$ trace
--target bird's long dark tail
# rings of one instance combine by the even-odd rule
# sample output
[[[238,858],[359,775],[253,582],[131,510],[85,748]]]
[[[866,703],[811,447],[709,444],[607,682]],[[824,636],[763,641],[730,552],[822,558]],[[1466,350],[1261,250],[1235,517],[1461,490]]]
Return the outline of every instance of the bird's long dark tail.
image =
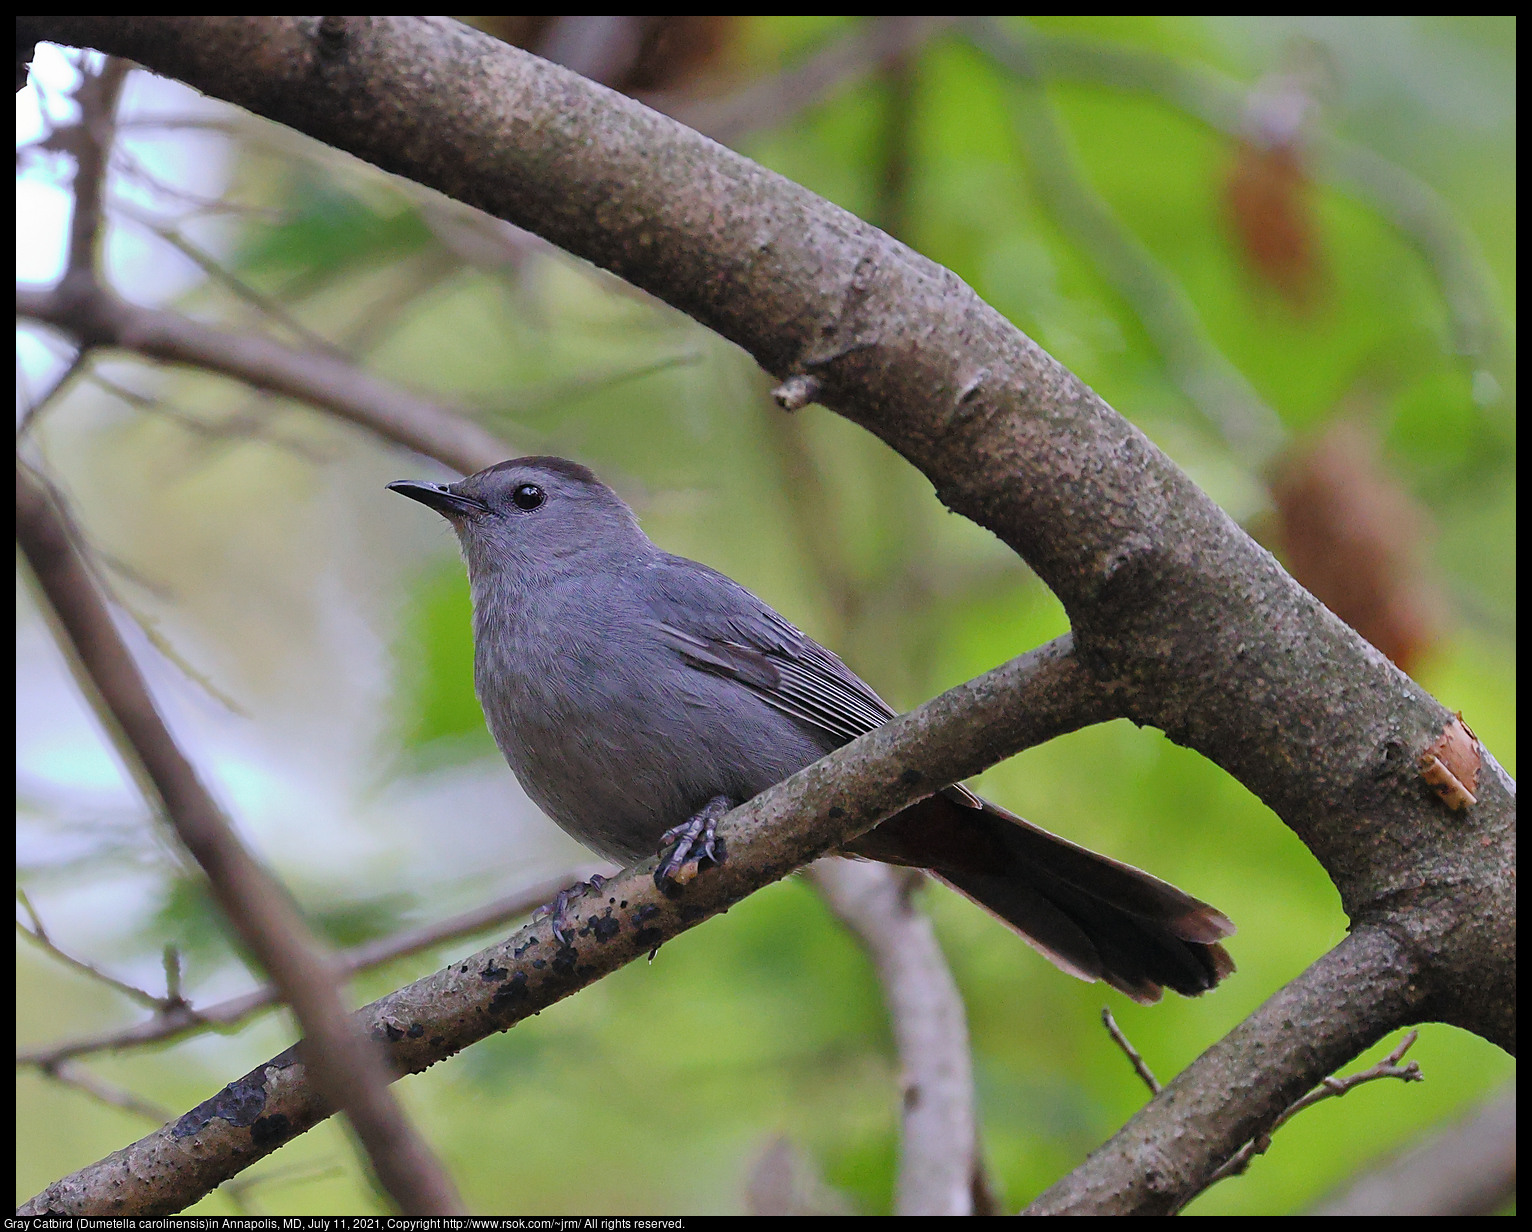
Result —
[[[845,853],[896,864],[923,868],[999,917],[1060,968],[1085,980],[1102,979],[1141,1004],[1157,1002],[1165,986],[1190,997],[1205,992],[1235,970],[1233,961],[1218,941],[1236,931],[1228,918],[1211,906],[1142,871],[1075,845],[957,787],[919,802],[845,846]]]

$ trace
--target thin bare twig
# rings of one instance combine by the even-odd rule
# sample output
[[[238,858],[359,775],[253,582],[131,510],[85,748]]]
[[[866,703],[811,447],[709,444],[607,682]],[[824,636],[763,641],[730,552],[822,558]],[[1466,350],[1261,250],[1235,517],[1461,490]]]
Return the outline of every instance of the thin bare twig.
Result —
[[[163,587],[158,587],[122,561],[102,553],[87,539],[79,526],[71,521],[68,526],[75,548],[97,584],[108,600],[127,614],[151,645],[188,680],[231,713],[248,718],[248,711],[213,681],[206,673],[195,667],[159,629],[156,619],[123,598],[106,575],[107,570],[121,574],[163,598]],[[56,503],[62,504],[59,494],[47,481],[39,477]],[[111,389],[111,384],[93,372],[91,379]],[[125,397],[136,398],[131,392],[119,388],[113,391]]]
[[[385,964],[484,931],[526,915],[575,882],[588,880],[592,873],[609,873],[610,865],[579,866],[566,875],[545,880],[514,894],[479,906],[446,919],[364,943],[336,954],[336,965],[346,978]],[[153,1006],[159,1011],[154,1018],[129,1027],[60,1044],[18,1051],[16,1064],[46,1067],[68,1058],[103,1051],[118,1051],[154,1043],[165,1043],[203,1030],[230,1028],[281,1000],[278,990],[270,984],[208,1006],[196,1007],[184,1002],[172,1007]]]
[[[30,401],[18,421],[17,437],[20,441],[31,431],[43,412],[55,402],[86,366],[91,356],[91,349],[84,346],[78,346],[61,374],[47,391],[38,395]],[[18,387],[24,383],[24,371],[18,362]]]
[[[1509,845],[1515,786],[1486,758],[1487,790],[1472,825],[1444,825],[1413,780],[1412,746],[1442,710],[1301,592],[1213,504],[1088,389],[944,272],[836,210],[661,117],[443,20],[381,17],[346,45],[347,72],[314,73],[315,49],[335,41],[337,19],[76,17],[23,19],[23,30],[112,48],[316,134],[357,155],[497,210],[666,298],[752,351],[779,380],[810,364],[825,379],[825,404],[874,429],[932,479],[945,504],[989,527],[1025,555],[1079,621],[1082,663],[1105,674],[1117,712],[1159,726],[1216,761],[1269,804],[1332,872],[1345,902],[1368,912],[1345,940],[1200,1059],[1043,1205],[1148,1210],[1164,1209],[1295,1096],[1408,1016],[1436,1012],[1499,1043],[1514,1039]],[[828,797],[802,796],[802,775],[737,814],[742,850],[772,850],[756,825],[770,820],[780,869],[843,840],[862,815],[829,834]],[[629,959],[676,915],[632,873],[616,886],[656,913],[652,929],[610,916],[635,928],[579,951],[597,967]],[[585,968],[561,983],[501,948],[485,955],[523,1010],[543,990],[565,996]],[[816,790],[841,791],[855,759],[902,730],[895,722],[804,773]],[[488,108],[454,75],[469,54],[510,82]],[[726,866],[688,889],[710,911],[752,888]],[[856,781],[853,808],[903,808],[884,782]],[[878,774],[954,774],[955,761],[879,764]],[[114,1163],[178,1147],[162,1136],[115,1156]],[[43,1199],[84,1192],[101,1170],[55,1185]],[[788,800],[815,813],[797,829],[773,810]],[[395,1054],[422,1060],[434,1043],[399,1042]],[[1409,880],[1444,892],[1404,896],[1392,892]],[[827,356],[819,343],[832,328],[845,342]],[[1398,733],[1381,762],[1374,733]],[[316,1114],[298,1099],[293,1132]],[[1158,1153],[1152,1177],[1139,1165],[1145,1149]],[[1366,817],[1365,849],[1356,839],[1355,817]],[[407,1007],[392,997],[380,1015]],[[274,45],[293,54],[256,56]]]
[[[1121,1030],[1108,1007],[1103,1007],[1101,1014],[1102,1020],[1112,1039],[1128,1058],[1138,1076],[1142,1079],[1152,1095],[1158,1095],[1162,1088],[1158,1080],[1141,1055]]]
[[[53,943],[24,890],[18,888],[15,895],[33,922],[30,930],[17,919],[16,926],[18,934],[25,937],[58,962],[110,987],[147,1008],[160,1012],[168,1008],[170,1003],[166,997],[161,997],[112,976],[90,963],[75,957]]]
[[[155,395],[142,394],[106,377],[97,369],[93,369],[84,379],[110,394],[145,412],[160,416],[178,425],[194,435],[209,441],[255,440],[313,462],[323,461],[321,455],[306,442],[279,435],[246,410],[238,410],[217,421],[202,418],[182,410],[168,400]],[[269,399],[270,395],[255,391],[258,398]]]
[[[104,217],[103,213],[116,104],[131,65],[119,58],[109,56],[96,73],[81,63],[81,79],[74,96],[81,110],[78,122],[56,128],[45,141],[46,146],[72,154],[75,163],[74,202],[64,260],[64,281],[78,287],[95,283]],[[61,376],[46,393],[36,398],[22,415],[16,432],[19,440],[30,431],[40,415],[86,366],[92,348],[82,340]]]
[[[166,1001],[172,1005],[188,1003],[182,992],[182,970],[180,950],[172,944],[167,944],[163,949],[163,966],[166,978]]]
[[[253,219],[277,225],[290,221],[291,211],[283,208],[262,206],[231,200],[224,196],[209,197],[164,179],[152,172],[136,154],[119,142],[114,151],[114,170],[117,176],[138,184],[154,195],[169,198],[188,207],[188,212],[203,216],[227,215],[243,219]],[[166,127],[222,131],[233,137],[247,138],[253,126],[248,120],[218,123],[211,117],[201,117],[203,124],[191,118],[180,124],[167,118],[135,117],[120,118],[117,127],[120,134],[151,127]]]
[[[1083,1210],[1106,1214],[1174,1214],[1205,1189],[1218,1160],[1230,1159],[1292,1111],[1297,1101],[1386,1031],[1359,1042],[1350,1017],[1364,1012],[1370,1021],[1386,1023],[1420,1011],[1412,999],[1421,981],[1403,944],[1386,929],[1358,926],[1168,1083],[1082,1165],[1036,1198],[1023,1213],[1042,1216]],[[1167,1142],[1174,1135],[1196,1137],[1199,1151],[1179,1154]]]
[[[1209,1177],[1199,1194],[1220,1181],[1244,1173],[1255,1157],[1269,1150],[1274,1132],[1301,1111],[1325,1099],[1338,1097],[1357,1086],[1384,1078],[1398,1078],[1405,1081],[1423,1081],[1418,1063],[1412,1061],[1400,1067],[1399,1062],[1418,1038],[1418,1031],[1412,1030],[1384,1060],[1366,1070],[1341,1078],[1331,1076],[1280,1114],[1266,1130],[1244,1146]],[[1102,1020],[1112,1039],[1128,1058],[1134,1069],[1153,1095],[1159,1095],[1162,1086],[1140,1054],[1121,1030],[1109,1008],[1104,1007],[1101,1013]]]
[[[192,364],[239,379],[260,389],[308,401],[469,474],[514,452],[469,420],[362,373],[269,300],[260,296],[258,306],[299,330],[320,349],[314,352],[296,351],[269,340],[223,332],[171,313],[137,307],[120,298],[99,280],[95,257],[103,218],[102,202],[111,135],[109,110],[128,68],[125,61],[110,58],[99,79],[86,76],[81,86],[81,124],[54,133],[60,144],[74,153],[77,162],[76,197],[66,275],[54,290],[17,287],[18,315],[52,324],[74,335],[82,353],[97,346],[118,346],[152,358]],[[202,263],[211,275],[220,273],[216,261]],[[180,240],[182,250],[197,260],[188,241]]]
[[[60,1061],[51,1065],[40,1067],[43,1074],[53,1080],[81,1091],[104,1104],[124,1110],[147,1119],[158,1125],[165,1125],[174,1119],[175,1114],[162,1106],[143,1099],[127,1089],[108,1082],[75,1062]]]
[[[393,1063],[400,1073],[421,1070],[492,1032],[505,1030],[732,905],[751,891],[845,841],[855,827],[867,827],[923,796],[938,779],[967,777],[1004,756],[1105,717],[1111,697],[1075,659],[1067,636],[958,688],[863,737],[741,807],[719,822],[729,858],[672,899],[654,887],[652,860],[614,876],[597,894],[571,904],[581,920],[564,946],[554,946],[546,920],[536,920],[511,936],[379,1000],[357,1016],[387,1038]],[[329,1114],[308,1075],[285,1054],[263,1064],[191,1115],[196,1133],[158,1132],[59,1181],[24,1205],[23,1210],[97,1210],[107,1177],[162,1175],[176,1179],[173,1196],[134,1181],[131,1194],[114,1183],[111,1198],[117,1210],[168,1211],[184,1206]],[[228,1125],[216,1112],[225,1102],[259,1089],[262,1115],[275,1129],[253,1155],[248,1130]]]
[[[1305,1213],[1317,1216],[1482,1216],[1495,1214],[1515,1199],[1517,1184],[1517,1094],[1513,1087],[1497,1093],[1465,1117],[1447,1125],[1435,1127],[1384,1160],[1375,1161]]]
[[[344,359],[344,354],[339,347],[301,322],[278,301],[252,287],[228,269],[211,254],[185,236],[178,227],[169,225],[121,202],[113,204],[113,213],[120,214],[147,230],[179,252],[213,280],[223,286],[239,299],[292,334],[310,350]]]
[[[74,96],[82,111],[78,124],[55,130],[50,139],[59,147],[69,149],[76,161],[73,204],[65,266],[64,280],[94,281],[102,231],[105,191],[113,134],[113,112],[131,64],[121,58],[107,57],[99,72],[93,73],[82,63],[82,77]]]
[[[1340,1097],[1356,1087],[1377,1080],[1395,1078],[1407,1082],[1424,1081],[1418,1062],[1412,1060],[1401,1066],[1399,1062],[1418,1039],[1419,1030],[1409,1030],[1395,1049],[1383,1060],[1365,1070],[1343,1077],[1331,1076],[1280,1114],[1265,1131],[1244,1146],[1209,1177],[1201,1192],[1222,1180],[1241,1174],[1247,1170],[1252,1160],[1270,1149],[1273,1134],[1301,1111],[1327,1099]]]
[[[266,338],[223,331],[177,314],[130,304],[103,287],[93,286],[80,295],[65,295],[58,291],[18,288],[17,314],[54,325],[96,345],[121,347],[149,358],[188,364],[224,374],[256,387],[306,401],[467,474],[513,455],[513,450],[475,422],[357,369],[348,362],[326,354],[298,351]]]

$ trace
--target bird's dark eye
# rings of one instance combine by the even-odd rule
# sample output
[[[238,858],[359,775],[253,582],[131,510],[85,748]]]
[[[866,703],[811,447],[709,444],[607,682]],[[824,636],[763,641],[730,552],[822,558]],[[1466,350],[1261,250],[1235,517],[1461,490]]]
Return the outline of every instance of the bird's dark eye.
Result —
[[[542,505],[546,499],[546,495],[543,489],[533,484],[524,484],[517,487],[512,494],[512,501],[519,508],[526,511],[534,510]]]

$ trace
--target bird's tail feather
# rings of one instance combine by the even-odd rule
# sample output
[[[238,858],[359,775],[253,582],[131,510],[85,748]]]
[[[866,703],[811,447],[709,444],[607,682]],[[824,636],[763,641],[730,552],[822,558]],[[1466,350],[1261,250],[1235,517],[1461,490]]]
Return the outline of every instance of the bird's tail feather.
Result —
[[[957,787],[910,807],[846,846],[846,853],[924,869],[999,917],[1059,968],[1088,981],[1100,978],[1141,1004],[1159,1001],[1164,986],[1191,997],[1208,990],[1234,971],[1233,961],[1218,941],[1236,931],[1223,913],[1150,874],[1073,844]]]

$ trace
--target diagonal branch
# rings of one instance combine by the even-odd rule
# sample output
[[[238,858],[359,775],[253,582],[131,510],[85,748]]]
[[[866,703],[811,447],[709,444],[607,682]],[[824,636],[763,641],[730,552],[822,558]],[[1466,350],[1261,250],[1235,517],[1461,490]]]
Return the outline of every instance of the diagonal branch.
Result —
[[[619,969],[947,783],[965,778],[1024,748],[1112,716],[1108,693],[1081,668],[1068,635],[954,689],[853,742],[736,809],[719,824],[728,859],[668,896],[655,887],[652,859],[604,883],[595,899],[576,899],[571,908],[582,922],[567,945],[556,945],[546,918],[529,923],[506,939],[383,998],[357,1012],[357,1019],[386,1049],[397,1073],[419,1072],[494,1032],[502,1031]],[[228,1178],[331,1114],[328,1106],[293,1048],[242,1077],[175,1123],[53,1184],[22,1206],[22,1212],[161,1214],[183,1209]]]
[[[83,1066],[72,1061],[62,1060],[40,1067],[43,1073],[52,1080],[80,1091],[103,1104],[121,1109],[159,1124],[168,1123],[175,1115],[159,1105],[141,1098],[131,1091],[101,1079]]]
[[[343,350],[308,327],[276,299],[257,290],[241,279],[208,252],[188,238],[178,226],[156,218],[148,212],[128,203],[116,202],[112,211],[130,220],[179,252],[212,280],[275,324],[279,325],[311,351],[345,359]]]
[[[1136,1073],[1149,1089],[1151,1096],[1158,1095],[1163,1087],[1144,1059],[1115,1021],[1109,1007],[1103,1007],[1101,1014],[1102,1021],[1113,1041],[1125,1055]]]
[[[65,516],[42,482],[18,462],[17,538],[40,589],[82,671],[120,731],[139,779],[158,800],[180,839],[206,873],[213,894],[242,941],[269,972],[305,1029],[305,1053],[314,1062],[316,1082],[335,1105],[343,1108],[365,1144],[380,1177],[404,1211],[441,1214],[461,1209],[455,1191],[393,1100],[382,1059],[356,1027],[337,997],[334,966],[282,890],[240,844],[227,819],[171,736],[144,681],[76,549]]]
[[[92,964],[75,957],[59,947],[53,942],[25,892],[18,887],[17,898],[31,920],[31,928],[26,927],[20,920],[15,921],[17,932],[52,956],[54,960],[83,974],[89,978],[114,989],[131,1000],[157,1011],[167,1008],[168,1000],[120,980],[101,970]]]
[[[80,292],[65,286],[52,290],[17,288],[17,314],[55,326],[75,335],[86,346],[119,346],[153,359],[192,365],[229,376],[261,389],[305,401],[468,474],[516,452],[474,422],[364,372],[347,361],[328,354],[296,350],[261,336],[226,332],[175,313],[133,305],[106,288],[94,284]]]
[[[118,57],[108,57],[97,73],[81,64],[81,79],[74,96],[81,112],[78,122],[56,128],[46,139],[47,146],[68,151],[74,158],[73,202],[62,282],[78,289],[96,284],[105,217],[105,197],[114,132],[116,103],[131,65]],[[37,396],[19,417],[17,439],[25,437],[42,415],[90,364],[90,348],[81,340],[66,368],[46,393]]]
[[[1412,1060],[1402,1066],[1398,1063],[1418,1039],[1419,1030],[1411,1030],[1384,1060],[1365,1070],[1342,1077],[1328,1076],[1311,1091],[1297,1100],[1280,1114],[1269,1126],[1226,1161],[1208,1178],[1203,1188],[1208,1188],[1222,1180],[1245,1173],[1254,1158],[1270,1149],[1273,1134],[1300,1112],[1329,1098],[1338,1098],[1358,1086],[1382,1079],[1396,1078],[1406,1082],[1423,1081],[1418,1062]]]
[[[482,905],[443,920],[376,939],[339,952],[334,961],[341,978],[348,978],[389,962],[483,932],[530,913],[572,883],[609,870],[609,865],[579,866],[566,875],[535,884],[511,896]],[[74,1057],[102,1051],[118,1051],[147,1044],[169,1042],[208,1028],[230,1028],[281,1000],[280,990],[270,984],[208,1006],[195,1007],[183,1000],[170,1006],[158,998],[148,997],[158,1010],[154,1017],[132,1026],[60,1044],[18,1051],[17,1064],[48,1068]],[[138,990],[122,989],[140,999],[148,995]]]
[[[1208,1185],[1222,1162],[1275,1125],[1302,1096],[1399,1022],[1420,1013],[1424,996],[1410,949],[1387,931],[1364,928],[1353,933],[1268,1000],[1233,1031],[1198,1058],[1081,1166],[1037,1198],[1023,1213],[1035,1215],[1064,1214],[1083,1210],[1102,1215],[1171,1215]],[[1198,1141],[1196,1152],[1177,1149],[1186,1137]]]
[[[82,110],[79,123],[56,130],[49,139],[68,148],[75,158],[74,202],[65,261],[65,279],[87,281],[95,278],[104,223],[105,189],[112,145],[116,102],[132,64],[118,57],[109,57],[98,73],[81,66],[82,79],[74,97]]]

